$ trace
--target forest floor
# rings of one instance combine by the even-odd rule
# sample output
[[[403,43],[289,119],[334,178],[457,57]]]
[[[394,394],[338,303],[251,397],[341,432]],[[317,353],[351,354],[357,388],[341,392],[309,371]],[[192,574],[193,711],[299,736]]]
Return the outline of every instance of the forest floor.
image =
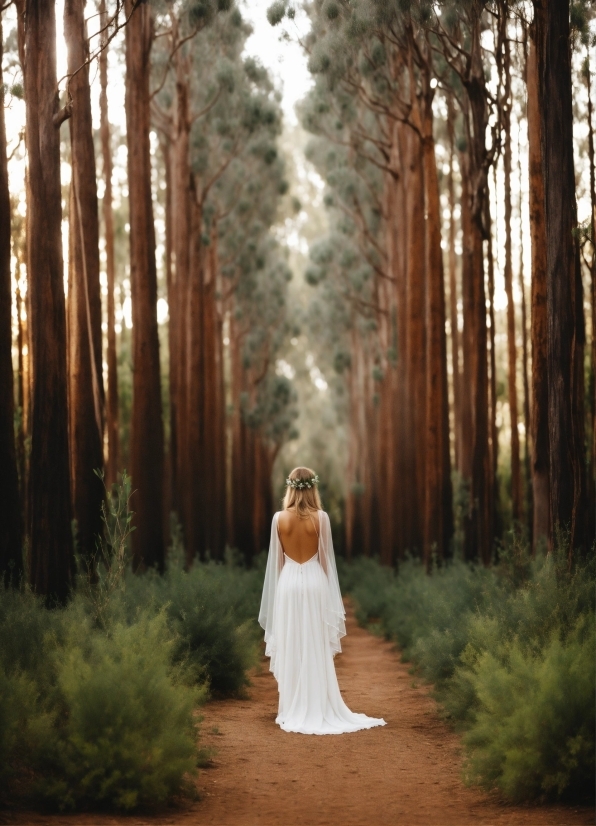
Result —
[[[255,673],[246,699],[209,702],[204,711],[202,743],[216,750],[208,768],[201,770],[198,781],[199,800],[184,807],[150,816],[54,815],[0,812],[0,822],[46,826],[226,826],[448,826],[572,826],[595,822],[592,808],[548,806],[543,807],[507,805],[477,789],[466,788],[461,779],[462,758],[459,737],[442,722],[428,688],[416,682],[392,645],[358,627],[352,611],[348,610],[348,635],[343,641],[344,653],[336,658],[338,678],[344,698],[351,710],[386,719],[387,726],[345,735],[319,737],[285,733],[275,725],[278,691],[266,659]]]

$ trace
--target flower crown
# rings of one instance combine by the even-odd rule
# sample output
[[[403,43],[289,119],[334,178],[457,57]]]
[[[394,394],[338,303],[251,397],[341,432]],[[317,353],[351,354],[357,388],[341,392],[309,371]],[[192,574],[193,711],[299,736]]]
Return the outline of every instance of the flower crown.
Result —
[[[316,486],[319,482],[319,478],[316,474],[309,479],[294,479],[286,478],[286,486],[296,489],[296,490],[311,489]]]

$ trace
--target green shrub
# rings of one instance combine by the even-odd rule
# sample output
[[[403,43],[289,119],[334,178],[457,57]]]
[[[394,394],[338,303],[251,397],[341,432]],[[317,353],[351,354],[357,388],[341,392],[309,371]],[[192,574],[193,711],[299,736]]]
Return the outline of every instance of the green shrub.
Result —
[[[163,613],[152,617],[141,615],[134,625],[115,624],[108,634],[95,632],[82,615],[77,625],[69,624],[65,645],[55,649],[56,686],[53,694],[54,724],[38,744],[34,760],[42,779],[37,784],[37,791],[42,798],[64,808],[74,808],[80,804],[131,809],[140,805],[161,804],[183,788],[186,780],[197,769],[195,705],[205,694],[185,684],[180,673],[170,665],[174,643]]]
[[[256,660],[258,632],[257,617],[263,577],[264,558],[250,571],[233,564],[198,563],[187,573],[183,568],[180,544],[176,542],[164,577],[152,571],[136,576],[130,572],[128,538],[131,530],[130,481],[124,473],[120,484],[107,496],[103,513],[105,532],[91,576],[79,574],[76,594],[65,608],[50,610],[26,588],[20,591],[0,587],[0,795],[24,795],[61,808],[95,807],[125,809],[161,804],[186,788],[204,754],[197,746],[198,720],[194,712],[210,690],[219,694],[239,694],[247,684],[247,670]]]
[[[401,564],[397,577],[369,559],[342,566],[342,581],[357,602],[357,617],[363,625],[378,620],[385,635],[400,644],[403,659],[412,661],[420,674],[434,685],[435,694],[448,718],[465,733],[468,779],[500,791],[514,800],[544,797],[577,799],[582,789],[591,789],[594,764],[594,558],[577,564],[570,573],[563,550],[533,559],[518,541],[503,549],[499,564],[487,569],[457,561],[435,568],[429,577],[419,561],[409,560]]]
[[[257,617],[262,583],[258,573],[215,563],[195,564],[187,573],[174,558],[163,577],[151,572],[141,577],[129,575],[120,598],[121,604],[113,610],[124,611],[131,621],[141,607],[156,612],[165,609],[171,629],[177,635],[173,652],[174,660],[192,670],[198,682],[208,682],[212,692],[217,695],[236,695],[248,685],[247,670],[256,662],[258,633]]]
[[[564,642],[555,630],[540,653],[528,656],[527,646],[516,640],[505,645],[497,657],[485,650],[472,667],[471,682],[478,700],[478,710],[464,741],[468,749],[467,773],[469,779],[489,788],[497,788],[514,801],[545,796],[579,799],[593,795],[595,763],[594,662],[595,646],[594,615],[581,617]]]
[[[150,573],[146,576],[127,576],[97,613],[97,603],[81,593],[64,609],[49,612],[32,593],[0,590],[0,777],[6,793],[13,774],[21,792],[62,808],[97,806],[125,809],[164,802],[184,787],[196,766],[198,756],[193,708],[206,697],[208,683],[217,693],[237,693],[247,683],[246,672],[256,653],[256,621],[246,622],[243,617],[253,610],[258,575],[213,564],[196,566],[188,575],[176,565],[162,578]]]
[[[7,782],[18,772],[18,766],[22,762],[19,758],[23,751],[27,733],[34,721],[36,714],[37,689],[33,680],[25,674],[17,672],[8,673],[4,667],[0,667],[0,788],[4,787]]]

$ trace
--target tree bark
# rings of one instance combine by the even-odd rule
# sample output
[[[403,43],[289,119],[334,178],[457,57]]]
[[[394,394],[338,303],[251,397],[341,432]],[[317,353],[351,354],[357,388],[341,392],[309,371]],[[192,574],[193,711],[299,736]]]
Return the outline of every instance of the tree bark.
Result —
[[[464,297],[464,373],[469,377],[470,393],[468,417],[471,427],[470,449],[465,452],[465,463],[470,473],[470,507],[464,523],[465,531],[465,558],[478,558],[486,564],[491,561],[494,509],[489,441],[488,396],[488,364],[483,242],[486,236],[486,228],[483,223],[487,193],[488,156],[485,140],[488,117],[487,97],[480,39],[482,5],[474,3],[470,12],[471,38],[469,67],[465,82],[467,98],[464,114],[469,145],[462,177],[465,181],[465,192],[462,196],[464,251],[462,271],[462,289]]]
[[[507,300],[508,390],[511,436],[511,494],[513,523],[518,525],[522,518],[523,502],[521,478],[520,449],[518,422],[517,369],[517,354],[515,320],[515,307],[513,299],[512,230],[512,206],[511,185],[512,163],[511,128],[511,86],[510,43],[505,32],[504,39],[504,87],[502,109],[504,140],[504,198],[505,244],[504,279]],[[502,25],[506,27],[506,16]]]
[[[0,466],[3,470],[0,474],[0,573],[5,585],[19,584],[23,573],[22,519],[14,428],[14,392],[12,355],[11,282],[11,215],[7,159],[2,66],[3,50],[2,22],[0,13],[0,105],[0,400]]]
[[[407,364],[406,374],[408,411],[409,415],[408,430],[410,436],[407,446],[408,489],[407,498],[411,522],[407,548],[411,551],[423,552],[423,530],[425,490],[426,413],[426,351],[425,316],[426,288],[426,260],[424,224],[424,173],[421,141],[417,133],[410,129],[409,141],[409,162],[407,188],[409,199],[407,294]]]
[[[455,158],[454,113],[452,96],[448,95],[448,108],[447,126],[448,130],[450,158],[447,185],[449,204],[449,227],[448,244],[450,316],[453,404],[454,457],[457,470],[461,473],[461,443],[462,439],[461,426],[461,382],[460,359],[460,340],[458,316],[458,298],[456,254],[455,245],[456,230],[455,207],[455,191],[454,170]]]
[[[496,538],[500,535],[500,526],[498,516],[498,449],[497,404],[496,353],[496,331],[494,302],[495,286],[492,219],[489,199],[485,198],[485,227],[487,235],[487,279],[490,327],[489,332],[490,356],[489,409],[490,457],[491,458],[490,473],[493,495],[493,504],[495,516],[493,522],[493,532]]]
[[[133,0],[126,0],[126,13],[131,16],[126,28],[126,107],[130,225],[131,284],[133,327],[133,404],[131,426],[131,476],[135,491],[132,498],[136,529],[132,535],[133,562],[136,568],[156,566],[161,572],[164,565],[163,494],[163,451],[164,447],[157,320],[157,283],[151,183],[149,78],[150,74],[150,54],[153,37],[151,9],[147,4],[138,5],[133,11]]]
[[[19,411],[19,422],[17,438],[17,463],[20,486],[21,503],[26,504],[26,481],[28,477],[25,441],[27,430],[27,422],[29,387],[25,363],[25,350],[26,335],[23,317],[23,303],[20,284],[17,280],[16,293],[17,335],[18,366],[17,385],[17,407]],[[27,524],[26,515],[23,507],[22,522],[23,526]],[[21,262],[17,256],[17,272],[20,272]]]
[[[172,299],[170,307],[170,336],[171,358],[170,365],[171,443],[173,504],[184,524],[186,516],[183,506],[184,497],[188,494],[188,430],[190,423],[187,417],[188,367],[188,351],[192,318],[189,314],[191,240],[190,234],[191,204],[195,197],[190,167],[189,143],[190,137],[190,110],[187,63],[181,49],[175,54],[176,84],[176,110],[172,151],[172,217],[173,225],[172,240],[174,259],[172,278]],[[172,26],[177,27],[177,21],[173,18]]]
[[[89,53],[85,35],[84,0],[66,0],[64,7],[64,32],[68,55],[69,93],[72,106],[70,125],[72,174],[69,210],[69,268],[68,323],[69,423],[72,498],[77,527],[78,550],[86,560],[94,556],[98,536],[102,531],[101,507],[104,491],[102,482],[93,471],[103,469],[103,410],[104,406],[102,372],[101,301],[99,272],[99,240],[96,172],[88,68],[84,65]]]
[[[219,391],[217,340],[218,328],[216,314],[215,292],[217,273],[217,230],[212,229],[209,245],[205,248],[203,279],[202,321],[203,341],[203,376],[202,443],[199,455],[202,457],[200,486],[204,492],[204,551],[208,551],[213,558],[221,558],[223,554],[223,516],[225,512],[225,502],[220,497],[218,458],[221,454],[218,442],[220,434],[219,421],[222,412],[218,405]]]
[[[432,94],[429,88],[424,119],[425,127],[422,145],[425,195],[426,259],[426,417],[426,434],[424,520],[424,551],[427,567],[431,565],[433,552],[441,559],[449,555],[453,524],[450,451],[449,440],[449,416],[445,322],[446,318],[445,307],[443,259],[441,243],[441,210],[432,121]]]
[[[26,0],[25,57],[26,138],[29,162],[28,245],[28,269],[30,304],[30,339],[32,352],[33,390],[29,495],[30,545],[30,576],[33,589],[51,600],[64,601],[69,593],[74,567],[71,521],[72,517],[69,474],[65,302],[63,282],[59,130],[53,123],[58,107],[55,42],[56,38],[55,3],[51,0]]]
[[[583,348],[585,339],[578,243],[573,234],[577,226],[573,150],[572,82],[571,76],[569,2],[542,1],[536,3],[536,39],[539,67],[542,140],[542,163],[544,179],[547,249],[547,334],[548,414],[550,470],[550,526],[552,539],[560,531],[569,532],[567,544],[570,564],[574,549],[583,546],[585,510]]]
[[[523,478],[526,495],[524,506],[526,516],[525,523],[527,527],[530,543],[533,544],[532,532],[533,524],[533,491],[530,483],[531,475],[531,461],[530,452],[531,437],[530,394],[528,363],[528,332],[527,309],[524,258],[524,230],[522,218],[522,205],[523,201],[521,148],[518,131],[518,165],[519,187],[519,267],[518,274],[521,299],[522,365],[524,437],[524,471]],[[527,62],[527,48],[525,58]]]
[[[115,257],[112,183],[112,158],[110,128],[108,109],[108,43],[104,38],[103,48],[99,58],[100,80],[100,133],[104,183],[105,189],[102,203],[105,239],[107,285],[107,393],[106,416],[108,444],[108,456],[106,474],[108,485],[116,481],[119,468],[119,407],[117,357],[115,323]],[[100,0],[100,25],[105,26],[107,21],[106,0]]]
[[[186,310],[188,314],[187,329],[187,357],[185,383],[184,471],[182,475],[184,486],[184,523],[187,559],[187,566],[191,565],[196,556],[204,555],[204,480],[202,468],[204,385],[203,314],[204,288],[204,250],[202,242],[202,215],[200,207],[193,198],[191,210],[190,237],[192,241],[189,268],[189,278]]]
[[[175,367],[176,351],[175,343],[176,327],[176,314],[173,309],[176,299],[173,277],[173,223],[172,204],[173,200],[172,147],[169,135],[162,135],[160,146],[164,167],[165,189],[164,217],[165,231],[165,242],[164,263],[168,308],[168,379],[169,401],[169,440],[165,452],[164,491],[164,516],[166,527],[169,527],[170,514],[174,513],[180,519],[174,493],[175,484],[174,475],[176,440],[175,435],[176,384],[175,379],[176,371]]]
[[[590,53],[588,47],[585,67],[587,91],[588,111],[588,153],[590,169],[591,238],[591,249],[592,255],[590,264],[591,286],[591,385],[591,419],[590,423],[591,437],[591,450],[587,491],[587,498],[589,510],[588,517],[588,545],[596,540],[596,164],[594,140],[592,90],[592,79],[589,57]]]
[[[531,393],[531,418],[533,514],[532,528],[533,550],[540,543],[548,542],[550,531],[549,453],[547,348],[546,255],[547,246],[545,216],[544,187],[542,166],[541,133],[537,58],[534,34],[530,36],[527,67],[527,111],[529,148],[528,152],[529,172],[529,207],[532,263],[531,294],[531,336],[532,358]]]

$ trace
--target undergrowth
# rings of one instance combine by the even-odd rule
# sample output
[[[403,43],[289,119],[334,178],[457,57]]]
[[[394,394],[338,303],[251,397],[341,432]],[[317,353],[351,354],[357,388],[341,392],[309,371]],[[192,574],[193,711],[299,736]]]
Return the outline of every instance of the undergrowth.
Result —
[[[426,681],[432,682],[446,718],[463,733],[466,780],[497,791],[512,801],[556,799],[566,801],[580,801],[594,798],[595,709],[594,557],[577,563],[569,572],[564,552],[558,551],[532,559],[518,541],[502,551],[499,563],[488,568],[457,561],[435,567],[429,576],[420,562],[411,558],[401,564],[398,574],[367,558],[340,567],[343,586],[355,599],[358,621],[398,643],[404,657]]]
[[[93,808],[125,810],[161,806],[181,794],[195,793],[193,779],[206,754],[199,737],[200,716],[198,710],[209,695],[239,695],[247,684],[247,669],[256,661],[257,641],[256,621],[263,573],[259,570],[245,570],[230,559],[227,564],[197,563],[186,573],[179,534],[175,532],[165,574],[131,574],[127,540],[130,532],[129,481],[125,475],[120,486],[106,498],[105,534],[89,577],[80,559],[78,585],[68,605],[50,611],[28,588],[0,590],[0,801],[24,801],[63,810]]]

